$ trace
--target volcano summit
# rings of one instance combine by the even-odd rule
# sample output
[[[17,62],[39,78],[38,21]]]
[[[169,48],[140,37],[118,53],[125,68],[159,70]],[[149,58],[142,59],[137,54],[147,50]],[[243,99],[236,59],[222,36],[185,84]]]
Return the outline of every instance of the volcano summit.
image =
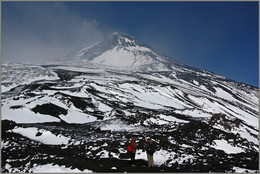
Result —
[[[169,71],[169,64],[176,63],[176,61],[165,56],[151,48],[145,44],[129,35],[118,33],[114,33],[105,41],[93,46],[87,47],[82,48],[82,49],[75,53],[70,55],[67,59],[70,63],[74,62],[73,63],[78,66],[86,66],[90,64],[118,70],[137,71],[141,71],[145,72],[150,71]]]

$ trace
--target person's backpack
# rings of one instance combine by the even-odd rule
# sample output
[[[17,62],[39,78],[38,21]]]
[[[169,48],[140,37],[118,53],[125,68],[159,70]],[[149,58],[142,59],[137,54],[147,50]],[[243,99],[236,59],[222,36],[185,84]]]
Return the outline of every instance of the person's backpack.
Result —
[[[132,152],[133,151],[132,144],[130,144],[127,149],[128,152]]]
[[[156,149],[155,144],[151,143],[153,144],[149,144],[147,148],[147,152],[152,155],[154,154],[152,153],[154,153]]]

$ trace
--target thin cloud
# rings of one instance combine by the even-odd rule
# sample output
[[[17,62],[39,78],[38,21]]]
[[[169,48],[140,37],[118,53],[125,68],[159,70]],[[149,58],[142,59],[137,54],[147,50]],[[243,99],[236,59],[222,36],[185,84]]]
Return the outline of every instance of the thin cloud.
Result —
[[[29,62],[50,61],[62,58],[68,54],[84,45],[88,45],[103,39],[104,35],[99,26],[99,22],[94,19],[85,19],[75,12],[70,11],[68,7],[63,2],[6,2],[2,4],[3,11],[2,20],[2,61],[6,61]],[[11,14],[13,10],[15,13]]]

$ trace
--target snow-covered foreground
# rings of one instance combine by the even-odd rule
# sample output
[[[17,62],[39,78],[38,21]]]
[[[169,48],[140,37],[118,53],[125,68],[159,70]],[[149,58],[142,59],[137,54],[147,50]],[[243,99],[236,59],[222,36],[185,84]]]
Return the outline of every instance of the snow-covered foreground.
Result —
[[[90,123],[86,124],[65,124],[55,123],[33,124],[16,124],[11,122],[3,121],[3,128],[2,153],[3,157],[2,172],[84,172],[147,172],[151,171],[164,172],[211,172],[238,172],[245,171],[258,172],[258,151],[252,148],[252,143],[238,136],[233,138],[229,133],[216,129],[204,123],[193,121],[176,126],[174,130],[165,130],[154,128],[154,131],[148,129],[134,132],[139,146],[136,153],[136,161],[137,167],[133,169],[129,163],[129,156],[126,150],[133,132],[118,130],[102,130],[96,129],[96,125]],[[150,170],[147,167],[147,156],[143,146],[147,137],[152,137],[157,147],[154,158],[156,168]]]

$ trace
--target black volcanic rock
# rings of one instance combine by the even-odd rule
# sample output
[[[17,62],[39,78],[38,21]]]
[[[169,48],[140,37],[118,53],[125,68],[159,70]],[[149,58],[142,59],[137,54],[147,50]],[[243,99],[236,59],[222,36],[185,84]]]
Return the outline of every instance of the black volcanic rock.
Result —
[[[36,107],[32,108],[32,110],[33,112],[42,114],[49,115],[59,118],[58,116],[61,114],[66,115],[67,115],[67,110],[63,108],[58,106],[51,103],[46,103],[48,104],[37,105]]]
[[[9,120],[2,120],[1,123],[2,132],[6,132],[5,131],[13,129],[16,125],[17,124],[13,121]]]

